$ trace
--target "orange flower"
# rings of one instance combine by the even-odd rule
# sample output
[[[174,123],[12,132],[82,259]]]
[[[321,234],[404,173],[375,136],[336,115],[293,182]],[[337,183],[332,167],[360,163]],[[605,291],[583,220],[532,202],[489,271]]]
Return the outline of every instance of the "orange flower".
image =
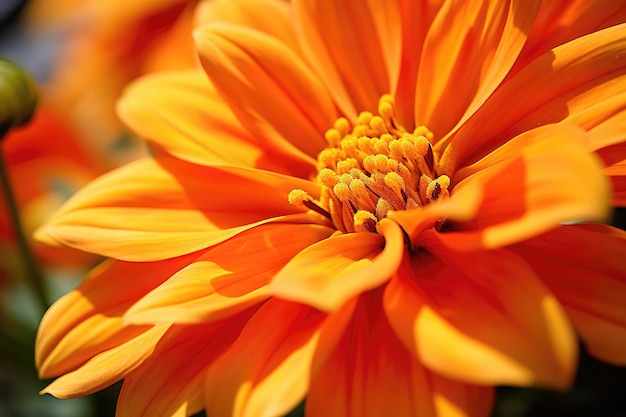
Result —
[[[611,1],[582,2],[496,1],[396,1],[364,2],[249,0],[203,2],[196,15],[205,24],[194,33],[205,73],[192,71],[152,74],[132,85],[117,106],[123,121],[152,144],[154,156],[117,169],[86,186],[39,231],[39,237],[110,257],[76,289],[58,301],[43,318],[37,340],[37,365],[43,378],[62,375],[42,391],[62,398],[90,394],[124,378],[117,415],[189,415],[206,408],[208,415],[271,416],[284,414],[306,398],[307,416],[488,415],[494,384],[567,388],[577,367],[577,331],[592,354],[614,364],[626,364],[626,234],[606,225],[581,222],[607,219],[613,183],[613,203],[625,204],[626,7]]]

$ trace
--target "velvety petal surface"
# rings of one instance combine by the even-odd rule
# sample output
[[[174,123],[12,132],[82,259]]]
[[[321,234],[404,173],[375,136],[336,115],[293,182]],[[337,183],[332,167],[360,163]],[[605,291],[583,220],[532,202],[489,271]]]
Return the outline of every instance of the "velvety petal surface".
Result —
[[[484,105],[454,134],[437,145],[440,150],[447,147],[450,168],[454,169],[481,157],[488,152],[521,132],[546,124],[558,122],[576,116],[575,111],[589,111],[589,101],[579,101],[580,105],[575,105],[576,98],[589,90],[595,89],[601,93],[604,88],[611,88],[610,80],[624,74],[626,66],[626,24],[620,24],[572,41],[543,54],[503,83],[499,89],[494,92]],[[613,94],[602,94],[601,98],[611,99]],[[595,115],[596,121],[602,117]]]
[[[572,327],[556,299],[523,260],[506,250],[460,253],[438,243],[433,243],[403,264],[385,289],[384,306],[391,325],[406,347],[430,369],[442,375],[470,383],[493,385],[538,385],[564,388],[572,382],[577,360],[577,342]]]
[[[557,46],[591,33],[626,21],[626,6],[623,2],[611,0],[553,0],[542,3],[540,11],[519,62],[515,65],[522,68],[532,59]]]
[[[379,224],[382,235],[375,233],[354,233],[335,235],[310,246],[299,253],[275,276],[270,289],[271,293],[277,297],[303,303],[324,311],[333,311],[339,309],[346,301],[362,292],[372,289],[386,282],[395,272],[405,252],[402,231],[395,222],[382,220]]]
[[[308,390],[310,375],[310,364],[317,342],[320,327],[326,315],[306,306],[270,298],[259,310],[248,323],[235,343],[210,368],[207,374],[205,389],[205,402],[208,415],[242,417],[272,417],[286,414],[303,400]]]
[[[330,90],[337,105],[348,118],[354,118],[360,111],[376,109],[378,100],[384,93],[395,93],[398,75],[400,70],[402,25],[398,0],[335,1],[331,0],[295,0],[293,4],[296,33],[302,49],[308,60]]]
[[[192,262],[199,254],[192,254],[163,262],[145,263],[131,263],[115,261],[107,261],[93,270],[78,287],[55,302],[44,315],[39,326],[36,342],[35,361],[41,377],[46,378],[71,371],[82,365],[92,356],[124,343],[145,332],[150,326],[130,326],[122,329],[121,318],[124,311],[136,301],[162,283],[178,270]]]
[[[598,154],[603,160],[607,166],[604,171],[611,181],[613,192],[613,205],[619,207],[626,207],[626,143],[622,143],[617,145],[611,146],[598,151]]]
[[[475,416],[488,416],[492,401],[492,388],[474,386],[450,380],[427,369],[402,344],[390,326],[381,305],[381,290],[360,295],[357,307],[333,314],[325,324],[320,335],[318,351],[326,354],[313,357],[313,365],[316,370],[306,402],[306,415],[314,417],[370,417],[387,415],[396,417]]]
[[[116,417],[158,416],[184,417],[195,414],[204,408],[203,398],[206,369],[235,341],[241,330],[254,311],[253,308],[213,324],[177,326],[172,327],[155,349],[151,357],[125,379],[119,396]]]
[[[321,222],[319,214],[313,217],[288,203],[287,195],[292,189],[303,188],[312,195],[318,194],[317,186],[311,182],[266,171],[232,167],[206,167],[168,158],[140,160],[113,171],[94,181],[77,193],[39,232],[40,239],[56,240],[73,247],[123,260],[148,261],[170,258],[209,247],[256,225],[270,221],[281,221],[297,223],[305,221],[311,223]]]
[[[401,67],[395,96],[397,116],[403,126],[412,125],[415,113],[414,109],[416,98],[416,80],[425,38],[431,25],[442,5],[445,0],[426,0],[422,1],[400,0],[399,5],[402,24],[402,48]]]
[[[125,93],[117,104],[118,113],[122,120],[141,137],[156,143],[173,156],[199,165],[234,166],[252,167],[305,177],[309,176],[315,169],[311,161],[276,152],[263,144],[241,125],[231,110],[218,94],[204,73],[198,69],[188,71],[155,73],[141,78],[126,88]]]
[[[201,2],[196,8],[196,20],[199,27],[209,23],[218,22],[226,22],[243,26],[254,29],[275,37],[297,52],[297,44],[291,20],[291,14],[292,8],[289,2],[281,0],[211,0]]]
[[[589,126],[588,137],[588,148],[599,153],[604,160],[606,166],[610,166],[621,160],[624,155],[623,150],[624,143],[626,142],[626,103],[626,94],[619,91],[610,91],[614,93],[612,98],[605,101],[601,104],[605,107],[605,111],[597,112],[605,116],[595,124]],[[626,75],[618,81],[626,82]],[[592,107],[589,112],[596,110]],[[613,147],[613,149],[606,149]]]
[[[101,390],[124,378],[150,356],[163,335],[167,330],[170,324],[163,324],[147,329],[124,342],[118,341],[114,347],[93,356],[84,364],[74,371],[63,374],[42,390],[41,393],[49,393],[58,398],[71,398],[88,395]]]
[[[267,147],[277,148],[279,152],[289,154],[304,160],[314,158],[326,145],[324,133],[334,122],[337,116],[334,105],[326,88],[318,77],[293,50],[275,38],[253,29],[222,23],[213,23],[197,29],[194,34],[203,67],[219,93],[230,106],[243,125],[253,134],[267,141]]]
[[[125,323],[146,324],[172,321],[178,323],[206,323],[222,319],[263,301],[270,296],[267,286],[276,273],[299,252],[309,246],[329,236],[335,230],[324,226],[300,224],[278,224],[260,225],[244,232],[207,251],[194,262],[176,273],[166,282],[144,297],[125,314]]]
[[[461,123],[474,113],[479,106],[483,104],[504,78],[516,60],[525,42],[539,9],[541,1],[516,0],[508,1],[486,0],[468,2],[460,0],[445,2],[433,22],[425,39],[417,77],[415,100],[415,124],[427,126],[440,139],[451,130],[457,123]]]
[[[582,221],[603,221],[608,218],[610,205],[610,188],[597,158],[588,152],[583,144],[585,139],[584,132],[574,126],[560,125],[550,125],[526,132],[505,144],[479,161],[459,171],[453,178],[454,186],[451,200],[456,199],[464,201],[479,200],[479,205],[470,204],[475,210],[474,216],[468,219],[447,222],[439,237],[449,245],[459,249],[470,250],[481,248],[493,248],[517,242],[534,236],[555,227],[561,222]]]
[[[593,224],[564,226],[515,246],[515,251],[527,261],[562,304],[581,336],[585,345],[591,354],[602,360],[618,365],[626,364],[626,273],[626,232],[607,225]]]

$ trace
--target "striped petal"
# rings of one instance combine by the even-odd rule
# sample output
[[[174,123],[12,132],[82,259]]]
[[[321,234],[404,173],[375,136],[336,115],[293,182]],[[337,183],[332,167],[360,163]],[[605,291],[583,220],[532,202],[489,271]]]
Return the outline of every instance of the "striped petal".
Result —
[[[581,336],[585,345],[591,354],[602,360],[618,365],[626,364],[626,273],[626,232],[606,225],[594,224],[562,226],[552,231],[528,241],[516,245],[515,251],[529,263],[562,304]]]
[[[440,244],[430,244],[427,251],[421,251],[409,262],[405,262],[396,277],[390,281],[385,290],[385,310],[392,326],[406,347],[430,369],[445,376],[475,384],[500,385],[535,385],[557,387],[566,387],[572,382],[577,360],[577,345],[575,335],[567,318],[554,297],[544,286],[522,259],[505,250],[464,253],[460,253]]]
[[[231,110],[218,94],[202,71],[191,70],[189,71],[156,73],[141,78],[126,88],[125,93],[117,104],[118,113],[123,121],[140,136],[157,144],[175,157],[201,165],[251,167],[304,177],[308,177],[314,169],[313,164],[291,159],[289,155],[277,153],[258,140],[241,125]]]
[[[583,144],[585,139],[584,132],[572,126],[552,125],[529,131],[508,142],[478,162],[459,171],[453,178],[453,182],[462,181],[454,186],[452,199],[470,201],[469,206],[474,208],[474,215],[459,221],[451,219],[438,238],[459,249],[472,250],[483,248],[493,248],[513,243],[541,234],[563,222],[580,221],[603,221],[608,217],[610,206],[610,192],[609,185],[596,158],[586,150]]]
[[[41,239],[53,239],[70,246],[122,260],[149,261],[170,258],[209,247],[256,225],[272,221],[303,222],[316,223],[318,215],[311,217],[288,203],[287,195],[292,189],[303,188],[312,195],[318,193],[317,186],[310,182],[266,171],[229,167],[204,167],[168,158],[140,160],[113,171],[91,183],[74,196],[38,234]]]
[[[196,8],[196,20],[198,27],[215,22],[226,22],[251,28],[275,37],[292,49],[297,51],[297,43],[291,21],[291,5],[281,0],[213,0],[200,2]]]
[[[626,5],[621,2],[612,0],[552,0],[547,2],[543,2],[538,16],[536,20],[526,46],[516,66],[523,67],[531,60],[555,47],[575,39],[614,25],[622,23],[626,20]]]
[[[612,188],[613,205],[617,207],[626,207],[626,142],[600,149],[597,153],[602,159],[606,166],[604,170],[605,175],[607,175],[611,182]],[[615,135],[622,135],[622,132],[616,132]],[[615,130],[619,130],[619,126],[615,125]],[[608,132],[607,128],[607,134],[610,135]]]
[[[325,87],[314,73],[309,69],[298,55],[286,45],[275,38],[252,29],[221,23],[213,23],[197,29],[194,34],[203,67],[219,92],[241,122],[253,135],[263,138],[269,147],[275,147],[281,152],[308,163],[327,145],[323,134],[334,123],[336,116],[335,108]]]
[[[205,388],[205,402],[207,415],[242,417],[272,416],[285,415],[303,400],[307,392],[310,378],[310,364],[317,342],[320,327],[325,315],[306,306],[270,298],[258,311],[248,323],[235,343],[208,370]]]
[[[176,273],[166,282],[144,297],[125,314],[125,323],[142,324],[165,322],[188,323],[211,322],[222,319],[263,301],[269,297],[267,285],[278,271],[296,254],[310,245],[328,237],[335,230],[324,226],[308,225],[274,224],[259,226],[249,230],[207,251],[194,262]]]
[[[348,416],[371,417],[387,415],[397,417],[426,417],[447,416],[451,417],[488,416],[492,402],[492,388],[476,386],[450,380],[427,369],[404,347],[388,323],[381,305],[381,291],[360,295],[357,307],[332,315],[326,322],[320,335],[318,351],[330,353],[314,356],[313,363],[315,373],[306,403],[306,415],[314,417],[341,417]]]
[[[589,104],[598,105],[598,93],[602,99],[611,99],[614,94],[604,88],[621,93],[619,83],[612,83],[611,79],[623,76],[626,66],[626,23],[602,30],[560,46],[542,55],[504,82],[501,86],[473,116],[451,136],[437,145],[442,149],[451,144],[449,166],[453,169],[474,161],[521,132],[543,125],[577,117],[577,113],[589,111]],[[616,103],[607,109],[620,107]],[[602,120],[599,114],[592,119]],[[593,101],[584,100],[585,95]],[[603,117],[610,117],[610,112]]]
[[[78,287],[55,302],[41,320],[36,340],[35,361],[41,377],[46,378],[74,370],[96,354],[128,341],[145,332],[148,326],[134,326],[122,328],[121,317],[124,311],[139,299],[162,283],[178,270],[191,263],[199,254],[192,254],[164,262],[146,263],[130,263],[115,261],[107,261],[92,271]]]
[[[444,3],[433,23],[425,40],[417,78],[415,110],[415,125],[427,125],[440,139],[458,123],[462,123],[476,111],[499,85],[512,67],[524,45],[540,6],[540,1],[515,0],[507,1],[487,0],[470,2],[459,0]]]
[[[124,378],[150,356],[168,328],[170,324],[164,324],[146,329],[128,340],[123,342],[119,341],[111,348],[95,355],[84,364],[75,370],[64,374],[55,380],[41,391],[41,393],[49,393],[58,398],[71,398],[88,395],[101,390]]]
[[[351,118],[356,117],[357,113],[364,110],[376,110],[378,100],[383,94],[395,92],[400,66],[402,39],[400,10],[397,0],[338,1],[328,0],[297,0],[293,2],[295,26],[301,47],[312,67],[316,69],[333,95],[334,99],[344,114]]]
[[[424,43],[428,30],[445,0],[430,0],[424,1],[400,0],[399,4],[402,23],[402,51],[401,66],[396,93],[396,112],[401,125],[408,126],[412,125],[414,120],[416,95],[416,80]]]
[[[125,378],[119,397],[116,412],[116,417],[128,417],[157,415],[162,416],[184,417],[192,415],[204,409],[203,395],[207,368],[220,356],[225,352],[236,339],[249,318],[255,310],[251,309],[229,318],[209,325],[189,325],[182,327],[174,326],[162,339],[149,359]]]
[[[383,236],[376,233],[353,233],[333,236],[310,246],[294,257],[274,278],[270,290],[274,296],[303,303],[324,311],[333,311],[338,309],[347,301],[360,293],[374,288],[386,282],[395,272],[405,252],[402,231],[395,222],[382,220],[380,225]]]

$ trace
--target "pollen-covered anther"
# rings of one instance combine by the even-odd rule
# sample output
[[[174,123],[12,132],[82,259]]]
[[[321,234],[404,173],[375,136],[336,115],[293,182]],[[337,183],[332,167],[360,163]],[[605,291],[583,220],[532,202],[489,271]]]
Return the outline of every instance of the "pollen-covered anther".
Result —
[[[376,218],[370,211],[360,210],[355,213],[353,217],[354,221],[354,232],[377,232],[377,224],[378,222]]]
[[[429,201],[436,201],[440,199],[444,199],[449,197],[449,193],[448,189],[450,184],[450,180],[448,176],[443,175],[438,178],[430,182],[427,188],[426,193],[427,197]]]
[[[302,190],[294,190],[289,196],[289,203],[305,206],[330,218],[335,226],[344,233],[357,232],[377,232],[377,223],[386,217],[390,211],[410,210],[449,197],[450,178],[437,175],[437,158],[432,147],[433,135],[427,128],[420,126],[409,132],[396,119],[394,99],[390,94],[380,98],[377,115],[367,111],[359,114],[353,126],[346,118],[339,118],[325,136],[329,146],[318,155],[318,171],[317,180],[322,187],[320,200],[316,201]]]
[[[301,206],[318,213],[332,221],[332,217],[330,213],[326,210],[322,208],[320,203],[315,201],[308,193],[303,190],[299,189],[293,189],[288,195],[288,200],[289,204],[296,206]]]

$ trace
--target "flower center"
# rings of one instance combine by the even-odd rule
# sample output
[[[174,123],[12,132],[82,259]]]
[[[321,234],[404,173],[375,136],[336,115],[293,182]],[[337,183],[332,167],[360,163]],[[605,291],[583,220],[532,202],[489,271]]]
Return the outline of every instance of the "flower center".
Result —
[[[289,203],[296,205],[302,205],[327,217],[343,232],[377,232],[377,224],[392,210],[414,209],[449,196],[448,189],[451,180],[446,175],[436,176],[437,158],[431,145],[433,134],[427,128],[420,126],[409,132],[397,122],[394,113],[394,100],[389,94],[380,98],[377,115],[362,111],[353,127],[346,118],[339,118],[325,136],[330,146],[318,154],[318,171],[317,180],[323,185],[320,200],[315,200],[303,190],[297,189],[290,192]]]

